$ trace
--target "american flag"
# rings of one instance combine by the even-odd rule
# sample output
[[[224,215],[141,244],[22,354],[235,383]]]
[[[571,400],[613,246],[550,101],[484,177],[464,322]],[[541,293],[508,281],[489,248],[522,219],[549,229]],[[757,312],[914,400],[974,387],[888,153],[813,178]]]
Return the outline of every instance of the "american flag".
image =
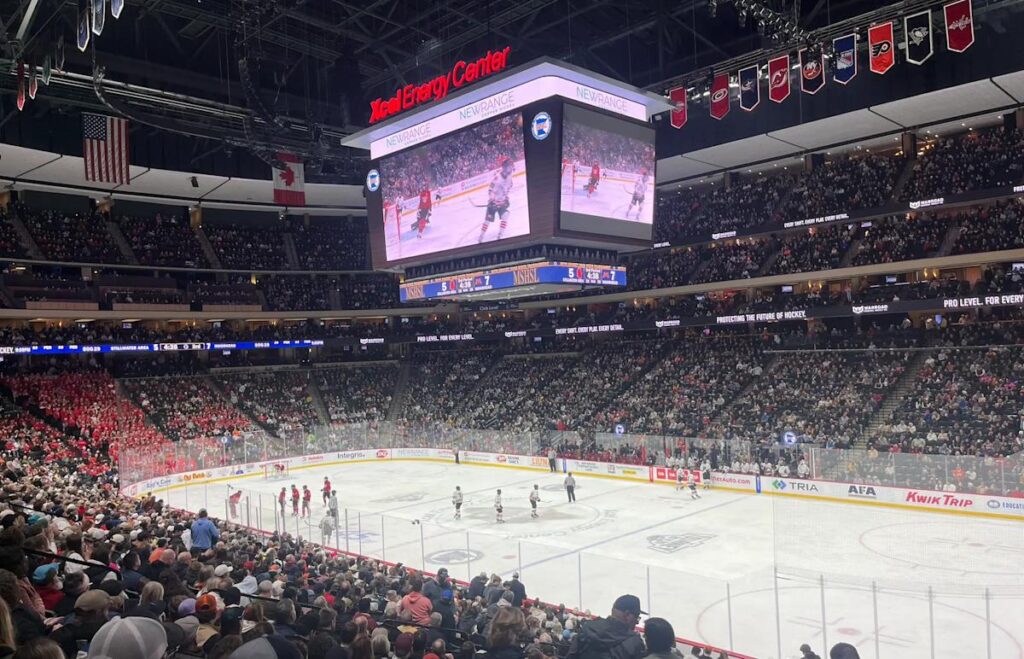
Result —
[[[127,120],[124,119],[89,113],[83,113],[83,150],[86,179],[90,181],[125,184],[130,182]]]

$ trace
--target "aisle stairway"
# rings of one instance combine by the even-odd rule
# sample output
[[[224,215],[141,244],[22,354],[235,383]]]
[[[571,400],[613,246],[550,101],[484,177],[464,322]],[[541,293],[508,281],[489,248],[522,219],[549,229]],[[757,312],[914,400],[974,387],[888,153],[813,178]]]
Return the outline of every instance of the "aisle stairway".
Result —
[[[106,230],[117,247],[123,258],[130,264],[139,265],[139,261],[123,233],[116,222],[109,220],[106,223]]]
[[[398,379],[396,383],[395,390],[387,416],[386,421],[393,422],[399,420],[401,416],[401,412],[404,408],[409,394],[409,383],[412,367],[411,363],[406,361],[401,363]]]
[[[862,436],[853,446],[862,449],[866,448],[868,438],[874,435],[877,430],[890,416],[893,410],[897,408],[904,400],[916,381],[918,374],[931,352],[923,350],[914,352],[908,365],[868,423]]]
[[[204,255],[212,268],[217,269],[223,269],[223,266],[204,231],[202,227],[196,226],[194,229],[195,236],[200,245]]]

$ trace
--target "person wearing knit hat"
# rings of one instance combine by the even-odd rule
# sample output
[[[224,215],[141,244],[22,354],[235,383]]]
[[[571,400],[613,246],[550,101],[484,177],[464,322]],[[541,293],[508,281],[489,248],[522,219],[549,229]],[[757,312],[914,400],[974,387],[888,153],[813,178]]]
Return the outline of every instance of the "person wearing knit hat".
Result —
[[[302,655],[294,644],[281,636],[274,634],[251,640],[242,645],[229,655],[229,659],[302,659]]]
[[[116,618],[107,623],[97,632],[89,645],[88,659],[161,659],[168,649],[168,633],[165,627],[155,620],[143,617],[131,617],[129,618]]]
[[[395,655],[398,659],[406,659],[412,651],[414,638],[412,634],[406,633],[401,633],[396,639],[393,646]]]

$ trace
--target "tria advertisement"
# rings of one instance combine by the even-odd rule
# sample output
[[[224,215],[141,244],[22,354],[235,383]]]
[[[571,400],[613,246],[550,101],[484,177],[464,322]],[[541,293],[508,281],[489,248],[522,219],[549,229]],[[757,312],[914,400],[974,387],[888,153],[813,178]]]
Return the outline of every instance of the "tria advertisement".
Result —
[[[422,104],[443,99],[453,90],[503,70],[507,67],[508,59],[511,48],[506,47],[501,50],[488,52],[478,60],[470,62],[459,60],[447,73],[419,84],[411,84],[398,88],[393,95],[387,98],[380,97],[370,102],[371,115],[368,123],[375,123]]]

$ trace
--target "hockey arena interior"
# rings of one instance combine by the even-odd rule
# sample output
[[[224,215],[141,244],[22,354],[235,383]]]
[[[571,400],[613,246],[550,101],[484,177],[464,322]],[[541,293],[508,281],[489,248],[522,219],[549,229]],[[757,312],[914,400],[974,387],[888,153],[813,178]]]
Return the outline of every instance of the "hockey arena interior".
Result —
[[[304,0],[0,0],[0,379],[0,657],[19,659],[1024,659],[1024,48],[1024,6],[1016,0],[684,0],[678,3],[588,0]]]

